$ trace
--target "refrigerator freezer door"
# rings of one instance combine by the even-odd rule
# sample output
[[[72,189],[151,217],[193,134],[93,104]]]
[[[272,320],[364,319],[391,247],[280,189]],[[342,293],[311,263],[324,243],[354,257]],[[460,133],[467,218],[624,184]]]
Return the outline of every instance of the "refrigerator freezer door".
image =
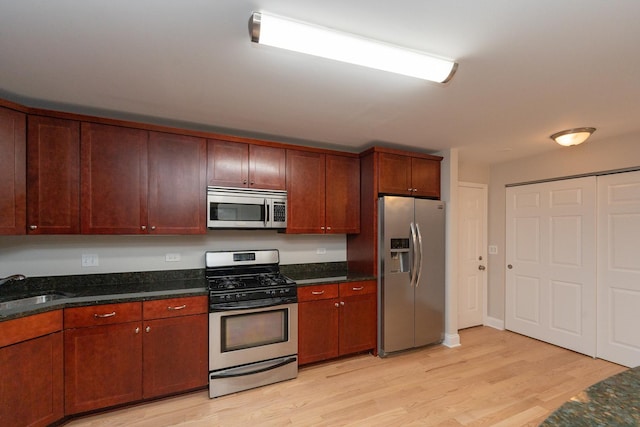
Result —
[[[421,233],[422,248],[421,252],[419,280],[415,286],[415,347],[433,343],[441,342],[444,337],[445,273],[445,213],[443,201],[415,199],[415,221]]]
[[[383,356],[387,353],[414,347],[414,290],[410,279],[413,273],[413,261],[412,253],[413,245],[411,240],[410,227],[414,214],[414,202],[413,198],[386,196],[379,199],[379,273],[378,277],[379,291],[379,353]],[[398,268],[401,264],[412,268]],[[404,258],[410,262],[398,263]]]

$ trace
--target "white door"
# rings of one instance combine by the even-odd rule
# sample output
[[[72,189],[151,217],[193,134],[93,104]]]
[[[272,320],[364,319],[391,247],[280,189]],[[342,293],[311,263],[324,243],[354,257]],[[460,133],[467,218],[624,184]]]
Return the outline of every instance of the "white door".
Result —
[[[487,244],[486,240],[487,226],[487,186],[483,184],[459,183],[459,225],[458,230],[459,242],[458,246],[459,250],[458,322],[459,329],[482,325],[486,310],[486,288]]]
[[[640,366],[640,332],[638,328],[640,313],[640,172],[630,172],[599,177],[598,184],[598,333],[597,356],[604,359],[630,367]]]
[[[506,288],[505,327],[510,330],[592,356],[596,355],[596,177],[582,178],[511,187],[506,189]]]

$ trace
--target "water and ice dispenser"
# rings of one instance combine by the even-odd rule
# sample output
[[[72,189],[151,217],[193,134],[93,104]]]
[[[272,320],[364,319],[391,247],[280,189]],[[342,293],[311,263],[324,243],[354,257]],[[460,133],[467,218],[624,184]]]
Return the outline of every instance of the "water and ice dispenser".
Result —
[[[390,273],[403,273],[410,272],[411,265],[410,262],[410,243],[409,238],[390,238],[390,257],[389,259],[390,263],[388,271]]]

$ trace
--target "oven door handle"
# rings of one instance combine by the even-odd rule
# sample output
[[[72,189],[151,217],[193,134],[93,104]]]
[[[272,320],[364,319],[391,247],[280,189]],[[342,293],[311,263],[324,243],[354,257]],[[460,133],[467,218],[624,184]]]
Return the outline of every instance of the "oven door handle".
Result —
[[[258,309],[272,307],[281,305],[294,303],[295,301],[288,300],[282,299],[278,299],[270,303],[266,304],[252,305],[238,305],[228,306],[217,304],[215,306],[211,307],[210,312],[233,311],[249,309]]]
[[[239,377],[257,374],[279,368],[288,364],[297,362],[297,357],[289,357],[279,362],[261,369],[250,371],[235,373],[228,373],[214,374],[210,375],[211,380],[216,379]]]

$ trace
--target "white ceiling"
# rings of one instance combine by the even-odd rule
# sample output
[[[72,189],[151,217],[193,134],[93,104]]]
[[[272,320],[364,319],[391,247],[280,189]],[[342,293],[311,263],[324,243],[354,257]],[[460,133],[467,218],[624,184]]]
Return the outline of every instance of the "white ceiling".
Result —
[[[154,122],[354,151],[376,144],[428,151],[459,147],[461,161],[499,162],[561,149],[547,137],[558,130],[586,126],[599,128],[587,144],[605,143],[623,135],[640,134],[640,1],[634,0],[321,0],[82,0],[0,0],[0,97],[33,106]],[[252,44],[247,24],[252,11],[265,11],[429,52],[458,61],[458,72],[448,84],[443,85]]]

